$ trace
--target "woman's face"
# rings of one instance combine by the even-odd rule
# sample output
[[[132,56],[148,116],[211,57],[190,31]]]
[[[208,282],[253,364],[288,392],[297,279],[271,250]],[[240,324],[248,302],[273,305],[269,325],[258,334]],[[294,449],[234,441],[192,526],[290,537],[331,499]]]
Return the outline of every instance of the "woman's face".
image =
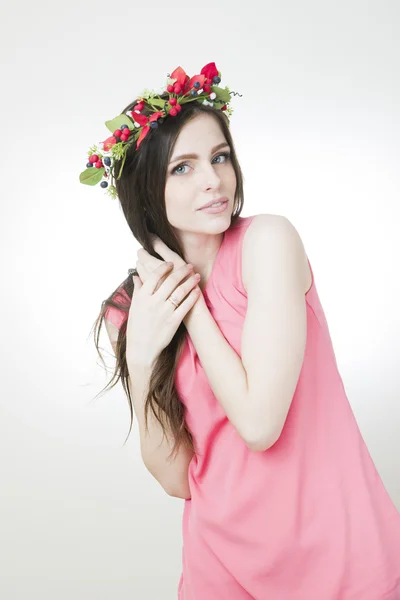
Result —
[[[236,175],[229,157],[230,149],[217,121],[210,115],[202,114],[197,116],[183,127],[174,146],[167,171],[165,198],[167,217],[173,227],[182,231],[214,234],[223,232],[229,227],[234,205],[234,200],[236,188]],[[205,204],[221,197],[225,197],[229,200],[224,212],[211,214],[199,209]],[[176,158],[187,154],[196,155],[196,157]]]

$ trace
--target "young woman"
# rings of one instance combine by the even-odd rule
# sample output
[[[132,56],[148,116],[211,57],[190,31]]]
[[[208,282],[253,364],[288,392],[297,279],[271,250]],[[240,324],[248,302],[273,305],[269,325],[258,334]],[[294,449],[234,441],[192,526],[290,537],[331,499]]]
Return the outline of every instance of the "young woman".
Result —
[[[243,205],[243,179],[225,113],[211,105],[190,101],[143,140],[139,148],[127,150],[123,172],[115,187],[128,225],[140,245],[134,278],[129,277],[104,303],[96,325],[104,322],[117,357],[116,378],[121,380],[138,422],[142,456],[146,467],[170,495],[185,499],[183,522],[183,570],[178,589],[179,600],[400,600],[400,516],[386,491],[363,440],[345,392],[310,265],[298,232],[286,217],[267,214],[240,217]]]

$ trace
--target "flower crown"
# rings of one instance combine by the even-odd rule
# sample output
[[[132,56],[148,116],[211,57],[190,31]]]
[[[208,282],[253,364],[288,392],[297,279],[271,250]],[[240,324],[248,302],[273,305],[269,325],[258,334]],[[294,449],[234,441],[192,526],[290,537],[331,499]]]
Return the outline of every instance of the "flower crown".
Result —
[[[138,150],[143,140],[151,129],[155,129],[162,124],[167,116],[176,116],[180,111],[183,104],[194,100],[226,112],[230,118],[234,110],[228,105],[231,99],[231,94],[236,94],[226,87],[222,88],[218,86],[221,80],[221,75],[214,62],[204,66],[199,74],[190,78],[181,67],[176,68],[172,74],[167,74],[167,88],[159,94],[153,91],[145,90],[138,98],[138,103],[130,110],[105,123],[112,135],[103,142],[92,146],[88,152],[89,159],[86,165],[86,170],[81,173],[79,178],[81,183],[92,186],[98,184],[113,198],[117,196],[115,184],[115,180],[121,177],[126,157],[126,153],[132,144],[136,144],[135,150]],[[115,173],[114,166],[116,161],[122,161],[118,174]],[[145,105],[150,116],[140,114]],[[166,92],[170,95],[168,100],[160,96]]]

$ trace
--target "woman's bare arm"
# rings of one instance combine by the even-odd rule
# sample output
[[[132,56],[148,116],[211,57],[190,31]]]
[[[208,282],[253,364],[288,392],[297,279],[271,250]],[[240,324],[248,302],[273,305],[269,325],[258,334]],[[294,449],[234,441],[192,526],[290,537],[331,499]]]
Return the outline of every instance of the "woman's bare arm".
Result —
[[[191,498],[188,480],[188,467],[194,453],[182,445],[174,459],[167,459],[172,449],[172,433],[167,428],[167,435],[163,437],[163,433],[160,424],[150,410],[148,416],[148,433],[145,429],[144,412],[144,405],[151,373],[151,367],[139,365],[128,365],[129,376],[128,384],[136,417],[138,421],[142,459],[147,469],[161,485],[168,495],[185,499]],[[115,346],[118,336],[118,329],[109,321],[105,318],[105,326],[115,353]]]

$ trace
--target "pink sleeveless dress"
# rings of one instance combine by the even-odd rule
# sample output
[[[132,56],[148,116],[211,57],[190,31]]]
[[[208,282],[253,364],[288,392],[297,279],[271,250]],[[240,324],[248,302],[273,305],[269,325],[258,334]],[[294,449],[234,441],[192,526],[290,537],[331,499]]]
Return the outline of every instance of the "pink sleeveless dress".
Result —
[[[312,285],[305,296],[307,311],[307,345],[302,369],[286,422],[279,440],[264,453],[249,450],[227,418],[213,393],[189,335],[175,375],[177,390],[186,410],[186,422],[194,437],[196,452],[189,466],[190,499],[184,501],[183,522],[182,574],[178,586],[178,600],[400,600],[400,515],[386,491],[364,442],[347,398],[337,365],[328,327],[313,278]],[[204,291],[204,297],[211,313],[228,342],[240,356],[241,336],[247,306],[247,296],[241,277],[241,257],[243,237],[252,219],[243,216],[226,232]],[[111,313],[109,319],[121,323],[119,316]]]

